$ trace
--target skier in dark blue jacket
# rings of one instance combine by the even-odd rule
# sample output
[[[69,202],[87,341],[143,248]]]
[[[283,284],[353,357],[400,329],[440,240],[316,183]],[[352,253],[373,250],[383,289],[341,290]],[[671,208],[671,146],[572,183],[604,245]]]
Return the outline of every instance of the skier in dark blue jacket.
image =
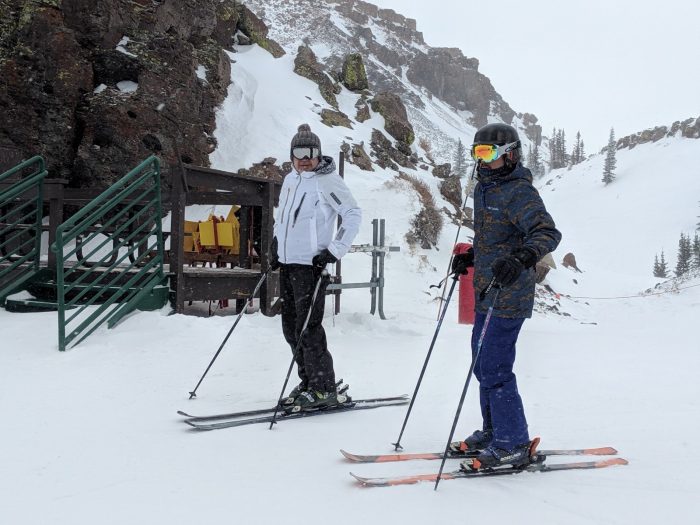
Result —
[[[508,124],[495,123],[486,125],[477,131],[471,151],[477,166],[477,183],[474,193],[474,226],[475,232],[473,249],[454,257],[452,270],[459,274],[473,266],[476,301],[476,316],[472,334],[472,351],[475,355],[488,310],[493,302],[494,292],[484,294],[492,280],[500,290],[473,370],[480,384],[480,398],[483,426],[461,442],[452,444],[453,449],[475,453],[477,458],[464,461],[465,469],[486,468],[509,464],[517,466],[527,464],[530,439],[526,420],[513,369],[516,342],[524,320],[532,315],[536,277],[535,265],[544,256],[555,249],[562,238],[532,182],[531,172],[520,163],[522,147],[516,130]]]

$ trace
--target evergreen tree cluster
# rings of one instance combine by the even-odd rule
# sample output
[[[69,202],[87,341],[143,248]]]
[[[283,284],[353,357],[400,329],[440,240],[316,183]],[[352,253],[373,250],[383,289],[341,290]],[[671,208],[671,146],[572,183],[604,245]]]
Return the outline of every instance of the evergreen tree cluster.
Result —
[[[674,273],[676,277],[680,277],[694,270],[700,270],[700,236],[696,232],[693,239],[688,235],[681,233],[678,244],[678,253],[676,266]],[[668,270],[663,249],[660,258],[656,254],[653,270],[654,277],[664,278],[668,278]]]
[[[580,131],[577,132],[575,142],[573,147],[571,153],[567,153],[566,134],[564,130],[555,128],[552,131],[552,135],[549,141],[549,170],[573,166],[582,163],[586,158],[584,147],[584,143],[581,137]]]
[[[655,255],[655,260],[653,270],[653,276],[660,278],[668,278],[668,270],[664,252],[662,249],[661,253],[660,260],[658,255]]]
[[[552,135],[549,142],[550,170],[567,167],[568,165],[570,156],[566,151],[566,141],[565,130],[553,128]]]
[[[528,153],[526,161],[526,165],[531,171],[535,177],[539,177],[545,174],[545,166],[540,154],[538,145],[534,143],[534,147],[529,145]]]

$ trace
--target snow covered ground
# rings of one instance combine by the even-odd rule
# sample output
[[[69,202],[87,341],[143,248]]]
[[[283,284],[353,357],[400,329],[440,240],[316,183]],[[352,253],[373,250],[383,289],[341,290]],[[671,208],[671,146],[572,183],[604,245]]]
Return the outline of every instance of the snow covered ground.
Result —
[[[700,461],[696,446],[700,427],[698,320],[700,316],[700,279],[686,281],[679,292],[656,295],[637,295],[660,281],[651,276],[653,256],[663,248],[672,267],[679,234],[695,228],[700,179],[687,169],[671,171],[668,164],[691,167],[700,152],[700,141],[674,138],[618,154],[618,180],[606,188],[601,184],[602,158],[597,156],[573,170],[554,172],[537,183],[565,238],[554,260],[574,251],[583,274],[559,266],[546,281],[561,296],[559,309],[570,316],[538,313],[525,324],[518,346],[517,374],[532,434],[541,436],[544,449],[614,445],[631,464],[610,469],[443,482],[436,494],[431,484],[371,489],[358,487],[347,472],[370,476],[433,472],[437,461],[353,466],[340,457],[339,448],[359,453],[391,452],[405,414],[405,406],[282,422],[271,431],[262,425],[199,433],[187,430],[176,410],[203,414],[269,406],[277,399],[291,356],[282,336],[279,319],[246,314],[192,402],[187,398],[235,318],[168,315],[168,311],[133,314],[114,330],[103,328],[66,354],[57,351],[56,314],[11,314],[1,310],[0,407],[4,420],[0,450],[0,515],[7,524],[178,524],[231,522],[249,524],[468,523],[624,524],[697,523]],[[386,260],[386,322],[370,315],[367,290],[345,291],[341,314],[333,319],[329,298],[325,324],[338,375],[351,384],[350,393],[359,398],[411,393],[435,328],[437,307],[428,285],[439,281],[449,258],[456,226],[445,226],[438,250],[410,252],[403,238],[419,205],[410,190],[391,188],[392,171],[362,172],[349,165],[345,177],[363,209],[365,222],[355,244],[371,242],[371,218],[387,218],[388,243],[402,247]],[[314,104],[324,103],[313,83],[291,74],[291,59],[276,60],[255,47],[235,55],[231,93],[219,116],[219,149],[212,158],[216,168],[234,170],[273,154],[283,161],[297,125],[307,121],[322,138],[325,154],[336,154],[344,136],[367,141],[372,127],[383,128],[378,116],[352,130],[322,126]],[[469,365],[470,327],[456,324],[456,304],[453,300],[402,443],[408,453],[443,449]],[[480,425],[475,382],[465,404],[456,437],[462,437]],[[367,255],[349,254],[343,264],[345,282],[367,280],[370,269]],[[284,90],[272,89],[262,75],[284,80]],[[340,107],[352,108],[356,96],[344,91]],[[428,172],[417,174],[436,187]]]

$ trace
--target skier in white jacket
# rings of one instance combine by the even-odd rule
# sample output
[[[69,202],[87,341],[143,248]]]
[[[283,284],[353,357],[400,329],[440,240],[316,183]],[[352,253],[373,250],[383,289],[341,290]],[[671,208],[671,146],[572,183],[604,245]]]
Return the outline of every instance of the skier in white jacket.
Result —
[[[335,262],[346,254],[360,227],[361,212],[349,189],[337,172],[333,158],[322,155],[320,138],[311,131],[309,124],[302,124],[291,141],[290,150],[293,169],[285,178],[281,189],[271,250],[271,266],[273,270],[280,268],[281,312],[284,337],[294,352],[309,309],[311,315],[298,350],[294,356],[301,381],[283,402],[286,409],[297,411],[333,405],[345,401],[345,396],[337,396],[332,356],[328,350],[325,332],[322,326],[326,288],[330,279],[321,276],[327,265]],[[321,283],[315,302],[310,303],[319,278]],[[342,225],[335,231],[338,216],[342,217]]]

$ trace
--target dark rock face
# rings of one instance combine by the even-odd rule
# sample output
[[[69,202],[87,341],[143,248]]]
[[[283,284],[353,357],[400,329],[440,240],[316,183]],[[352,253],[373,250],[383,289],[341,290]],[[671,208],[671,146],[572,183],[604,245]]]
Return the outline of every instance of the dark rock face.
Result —
[[[408,118],[405,106],[401,100],[396,94],[388,92],[382,92],[373,98],[371,102],[372,110],[382,115],[385,119],[385,127],[388,133],[398,141],[410,146],[414,142],[415,138],[414,130]]]
[[[363,90],[368,89],[369,85],[362,57],[362,55],[358,53],[354,53],[346,56],[343,64],[342,75],[342,82],[349,90],[358,92]]]
[[[238,11],[241,19],[241,30],[249,38],[252,43],[256,43],[271,53],[276,59],[282,56],[286,53],[281,46],[276,42],[268,37],[268,27],[254,13],[244,6]]]
[[[617,141],[617,149],[627,148],[632,149],[638,145],[657,141],[665,137],[680,136],[686,138],[692,138],[696,139],[700,138],[700,117],[696,118],[690,118],[683,121],[676,121],[670,127],[666,126],[660,126],[642,131],[622,138]]]
[[[432,172],[433,176],[442,179],[446,179],[450,176],[451,172],[451,164],[449,163],[439,165],[435,166]]]
[[[450,176],[441,182],[439,187],[441,195],[451,204],[458,210],[461,208],[462,202],[462,188],[459,176]]]
[[[485,125],[489,114],[499,115],[506,123],[510,123],[516,114],[495,90],[489,79],[478,71],[478,59],[464,57],[459,49],[447,48],[432,48],[427,53],[417,52],[409,63],[406,75],[410,81],[429,90],[430,92],[459,110],[467,110],[473,113],[474,125],[478,127]]]
[[[376,159],[376,163],[383,168],[389,168],[398,171],[398,166],[412,169],[416,169],[416,163],[410,156],[403,153],[396,147],[379,130],[373,129],[371,140],[371,150]],[[397,141],[397,146],[401,141]]]
[[[356,104],[355,106],[357,110],[355,120],[361,123],[367,121],[371,116],[369,106],[363,96]]]
[[[316,83],[319,87],[321,94],[328,104],[336,108],[339,106],[335,96],[339,91],[329,76],[324,70],[323,66],[318,62],[314,52],[307,46],[303,45],[298,48],[297,55],[294,62],[295,65],[294,72]]]
[[[330,127],[342,126],[353,130],[351,120],[343,112],[326,109],[321,110],[321,118],[323,123]]]
[[[217,146],[212,136],[215,123],[215,108],[223,101],[230,78],[230,60],[222,48],[230,48],[236,32],[256,27],[252,40],[267,34],[252,23],[258,18],[233,0],[101,0],[0,0],[0,77],[3,83],[0,93],[0,149],[19,151],[24,158],[38,153],[45,157],[51,176],[67,178],[72,186],[101,187],[111,184],[152,153],[159,154],[165,171],[181,162],[207,166],[209,153]]]

